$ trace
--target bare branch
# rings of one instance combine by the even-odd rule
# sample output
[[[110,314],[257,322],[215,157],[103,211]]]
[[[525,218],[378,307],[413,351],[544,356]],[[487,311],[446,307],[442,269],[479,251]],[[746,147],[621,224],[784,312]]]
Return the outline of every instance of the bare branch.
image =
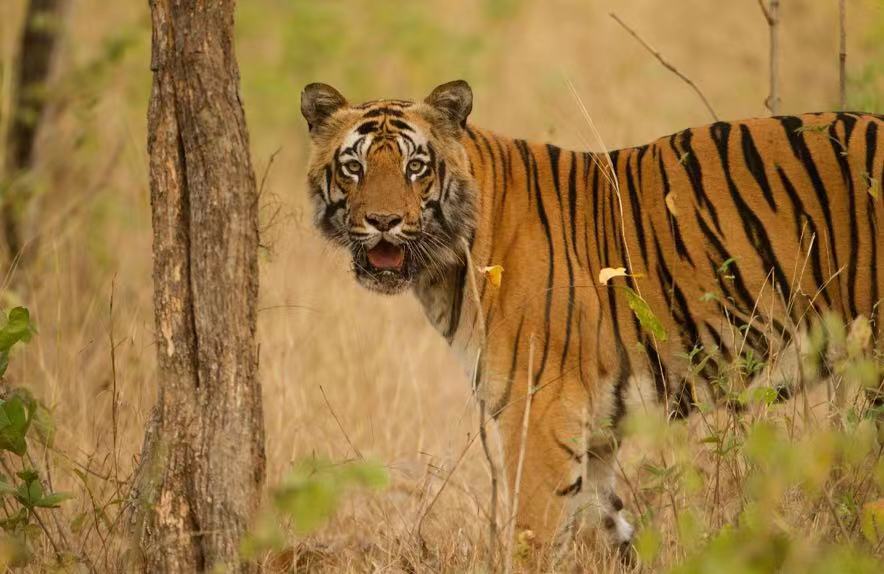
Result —
[[[651,46],[631,28],[619,18],[614,12],[608,14],[631,35],[667,69],[673,73],[690,86],[702,101],[713,118],[717,121],[720,119],[706,97],[696,84],[666,60],[662,56],[658,51]]]
[[[839,0],[839,21],[840,39],[839,62],[839,103],[841,111],[846,109],[846,60],[847,56],[846,49],[846,4],[845,0]]]

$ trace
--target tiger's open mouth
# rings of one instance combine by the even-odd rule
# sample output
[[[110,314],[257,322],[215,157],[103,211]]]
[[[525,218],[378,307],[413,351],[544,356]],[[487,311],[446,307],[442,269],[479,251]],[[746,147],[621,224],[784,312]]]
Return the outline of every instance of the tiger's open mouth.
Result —
[[[369,263],[374,269],[384,271],[401,271],[405,262],[405,250],[400,246],[382,240],[376,245],[367,251],[366,255]]]
[[[414,262],[409,256],[404,246],[382,240],[370,249],[361,249],[354,251],[354,268],[358,281],[364,286],[374,291],[386,294],[396,294],[405,290],[411,283],[415,273]]]

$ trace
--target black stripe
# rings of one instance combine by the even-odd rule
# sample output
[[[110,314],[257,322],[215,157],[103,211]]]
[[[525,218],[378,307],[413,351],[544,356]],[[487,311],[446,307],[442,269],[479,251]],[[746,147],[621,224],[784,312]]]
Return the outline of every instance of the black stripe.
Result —
[[[549,155],[552,180],[560,206],[561,227],[566,266],[568,274],[568,303],[566,321],[566,328],[560,363],[560,369],[564,369],[569,351],[572,328],[572,323],[575,295],[573,266],[568,246],[564,212],[565,208],[561,192],[559,163],[561,150],[555,146],[547,145],[547,151]],[[573,170],[573,153],[571,157]]]
[[[453,295],[454,297],[450,311],[448,327],[444,335],[449,344],[452,342],[460,322],[465,284],[466,272],[466,267],[462,265],[457,268]]]
[[[410,125],[405,122],[398,119],[392,119],[388,121],[391,125],[403,131],[414,131]]]
[[[741,336],[755,353],[761,358],[766,357],[769,347],[767,336],[756,326],[754,321],[751,323],[743,319],[738,315],[732,313],[728,314],[730,322],[736,327]],[[719,310],[723,316],[726,314],[726,309],[719,303]],[[734,350],[739,351],[739,346]]]
[[[854,186],[849,164],[845,155],[849,146],[850,137],[856,122],[851,116],[839,113],[838,118],[844,126],[845,136],[843,143],[837,138],[837,120],[830,125],[828,130],[829,140],[844,183],[847,189],[849,206],[848,211],[850,232],[849,263],[847,268],[848,296],[847,302],[851,318],[857,317],[856,296],[857,265],[859,244],[859,232],[857,218],[857,209]]]
[[[497,193],[497,167],[491,146],[487,139],[481,132],[477,131],[474,134],[479,138],[486,149],[489,157],[488,162],[490,164],[492,173],[492,203]],[[488,253],[489,259],[485,265],[492,265],[491,259],[494,253],[494,240],[496,235],[495,231],[499,229],[499,219],[501,215],[501,210],[498,208],[492,210],[494,214],[492,226],[492,231],[489,235],[489,246]],[[488,282],[483,280],[480,290],[480,300],[483,300],[486,290]],[[477,145],[480,157],[482,157],[482,153],[481,146]]]
[[[696,324],[690,313],[686,298],[668,268],[659,243],[655,237],[654,243],[657,257],[657,269],[663,292],[673,318],[679,326],[680,336],[684,350],[689,351],[701,341]]]
[[[569,171],[568,182],[569,213],[571,229],[571,239],[572,249],[577,259],[578,267],[580,264],[579,253],[577,243],[577,197],[576,174],[576,168],[577,158],[574,152],[570,152],[571,161]]]
[[[642,215],[642,209],[631,169],[629,169],[629,163],[627,160],[627,166],[626,170],[627,178],[627,188],[630,199],[634,226],[633,224],[634,231],[637,235],[641,255],[644,266],[647,266],[648,258],[646,240]]]
[[[528,150],[526,142],[523,140],[514,140],[514,144],[519,152],[521,158],[525,169],[525,178],[528,203],[529,207],[533,202],[533,197],[531,189],[531,177],[530,160],[528,156]]]
[[[674,419],[678,420],[687,418],[696,406],[696,401],[694,395],[692,386],[689,381],[683,380],[680,385],[673,398],[673,404],[669,406],[670,410],[670,416]]]
[[[793,116],[786,116],[778,118],[784,129],[794,155],[802,164],[810,179],[825,220],[829,238],[822,238],[830,243],[833,247],[830,251],[834,260],[836,270],[840,268],[836,251],[834,247],[835,230],[827,194],[815,162],[814,162],[802,131],[803,122],[800,118]]]
[[[554,441],[558,447],[568,455],[568,457],[578,462],[578,463],[582,461],[582,455],[577,452],[559,439],[557,436],[553,435]]]
[[[555,146],[548,144],[546,146],[548,155],[550,160],[552,178],[555,192],[560,204],[562,203],[562,199],[561,194],[559,178],[559,162],[561,150]]]
[[[438,164],[437,171],[437,175],[439,183],[440,191],[440,201],[445,202],[448,196],[448,188],[446,180],[447,170],[446,162],[442,159],[440,159]]]
[[[504,212],[507,196],[509,181],[513,179],[511,164],[509,146],[504,147],[499,138],[495,138],[494,141],[500,156],[503,163],[502,168],[502,175],[501,179],[502,183],[501,198],[499,210],[501,214]]]
[[[602,242],[600,234],[604,229],[604,219],[599,216],[602,207],[600,197],[600,173],[603,169],[594,163],[592,188],[593,208],[593,226],[595,237],[596,252],[600,268],[607,266],[607,261],[602,259]]]
[[[358,134],[365,135],[371,133],[377,130],[378,126],[379,125],[377,121],[368,121],[358,126],[356,130]]]
[[[550,334],[551,326],[551,310],[552,306],[555,266],[554,247],[548,218],[544,208],[536,161],[532,149],[526,149],[529,156],[538,213],[548,244],[548,273],[544,327],[545,333],[543,350],[540,365],[534,379],[535,384],[539,384],[547,362],[551,340]]]
[[[653,377],[658,400],[660,403],[664,403],[666,395],[666,389],[665,368],[652,340],[646,336],[644,332],[640,332],[641,343],[649,360],[650,368]]]
[[[525,317],[523,315],[520,319],[515,338],[515,342],[512,349],[511,363],[504,393],[501,398],[493,408],[491,412],[493,418],[497,418],[502,410],[508,405],[512,392],[519,353],[519,346]]]
[[[800,243],[804,225],[816,240],[816,248],[811,259],[811,268],[817,288],[821,288],[825,283],[820,255],[819,243],[822,239],[819,234],[816,224],[806,211],[803,203],[793,184],[780,166],[776,167],[777,172],[785,190],[793,205],[795,231],[797,241]],[[831,306],[831,298],[827,289],[822,289],[821,293],[827,304]]]
[[[736,186],[731,175],[728,148],[728,142],[731,125],[725,122],[717,122],[710,127],[710,133],[718,151],[729,191],[742,221],[744,230],[755,250],[762,260],[766,272],[773,268],[775,282],[779,285],[781,295],[786,306],[791,299],[791,287],[773,251],[772,245],[763,224],[743,198]]]
[[[613,323],[616,335],[619,360],[619,372],[614,387],[614,409],[612,415],[612,429],[619,434],[620,428],[620,423],[623,419],[626,412],[626,408],[624,394],[631,372],[631,367],[628,356],[619,333],[619,329],[616,319]]]
[[[682,236],[677,218],[669,211],[668,206],[664,206],[671,232],[672,232],[677,253],[681,259],[686,260],[694,268],[694,263],[687,250],[684,240]],[[658,163],[663,187],[663,198],[665,204],[665,198],[670,194],[670,185],[668,176],[661,152]]]
[[[709,244],[711,244],[719,256],[719,261],[715,262],[710,258],[710,263],[714,276],[719,277],[718,269],[725,261],[733,259],[714,233],[708,226],[700,215],[696,212],[696,218],[701,230]],[[754,299],[749,292],[742,277],[738,264],[733,264],[729,270],[733,278],[733,283],[739,297],[739,303],[735,298],[733,302],[736,305],[741,304],[745,307],[736,306],[745,313],[749,313],[754,306]],[[724,283],[723,278],[719,278],[719,283],[724,289]]]
[[[876,200],[871,193],[867,193],[867,216],[871,241],[871,258],[870,279],[871,303],[874,307],[875,316],[871,317],[874,323],[876,336],[884,336],[884,327],[880,322],[881,305],[879,303],[879,288],[877,276],[879,263],[877,258],[878,240],[876,213]],[[871,186],[874,170],[874,160],[876,153],[878,125],[873,121],[869,121],[866,130],[866,173]],[[884,181],[879,181],[879,186],[884,186]]]
[[[708,334],[709,334],[717,348],[722,354],[726,363],[728,364],[732,363],[733,359],[731,349],[727,347],[722,338],[720,333],[707,322],[704,322],[704,326]],[[723,316],[721,320],[725,320]]]
[[[583,476],[578,476],[577,480],[572,484],[562,489],[555,490],[557,496],[572,496],[576,495],[581,491],[582,485]]]
[[[775,213],[777,208],[769,182],[765,170],[764,161],[757,148],[747,125],[740,124],[742,150],[746,166],[759,186],[768,204]]]
[[[383,115],[390,115],[396,117],[403,117],[404,115],[403,111],[394,108],[388,107],[381,107],[370,110],[364,114],[363,113],[363,118],[368,118],[375,117]]]
[[[584,373],[585,360],[584,356],[583,333],[584,335],[583,324],[584,314],[581,305],[581,310],[578,314],[577,324],[578,340],[577,344],[578,348],[578,379],[584,389],[588,392],[589,388]]]
[[[693,130],[686,130],[681,133],[680,143],[683,153],[679,153],[675,145],[675,139],[678,134],[674,134],[670,139],[670,144],[672,148],[676,153],[680,164],[684,166],[693,190],[696,201],[702,207],[709,213],[715,227],[719,234],[723,233],[715,207],[706,194],[703,186],[702,177],[702,171],[699,159],[693,149],[691,143],[693,135]]]

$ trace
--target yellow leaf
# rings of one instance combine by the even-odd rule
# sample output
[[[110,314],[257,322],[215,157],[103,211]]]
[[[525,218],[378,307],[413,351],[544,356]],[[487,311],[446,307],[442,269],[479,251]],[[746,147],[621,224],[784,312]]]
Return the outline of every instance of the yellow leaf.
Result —
[[[668,210],[674,217],[678,217],[678,212],[676,202],[677,197],[676,192],[672,191],[666,195],[664,199],[666,206]]]
[[[625,267],[611,268],[607,267],[600,270],[599,275],[599,283],[606,286],[611,279],[616,277],[627,276],[626,269]]]
[[[479,268],[479,271],[484,274],[487,280],[495,287],[500,287],[502,280],[502,275],[505,269],[500,265],[494,265],[490,266]]]

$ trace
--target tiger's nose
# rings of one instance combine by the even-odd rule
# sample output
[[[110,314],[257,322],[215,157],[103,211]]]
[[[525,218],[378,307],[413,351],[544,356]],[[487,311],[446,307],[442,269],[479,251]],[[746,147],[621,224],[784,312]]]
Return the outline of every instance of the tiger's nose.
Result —
[[[365,221],[379,231],[384,232],[388,231],[392,229],[402,222],[402,217],[395,214],[369,214],[365,216]]]

